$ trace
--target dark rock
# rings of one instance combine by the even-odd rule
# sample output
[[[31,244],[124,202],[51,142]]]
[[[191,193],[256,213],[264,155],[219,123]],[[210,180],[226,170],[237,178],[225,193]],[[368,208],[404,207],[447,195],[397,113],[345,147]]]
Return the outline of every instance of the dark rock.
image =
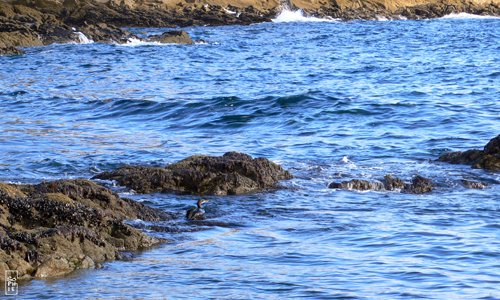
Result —
[[[421,194],[426,193],[432,191],[433,188],[432,181],[419,175],[417,175],[413,177],[411,184],[405,184],[404,192],[415,194]]]
[[[485,145],[484,149],[484,153],[490,155],[496,155],[500,154],[500,135],[498,135],[498,136],[492,139]]]
[[[345,189],[350,190],[357,190],[361,191],[372,190],[378,191],[384,189],[384,185],[380,182],[376,181],[372,181],[353,179],[354,180],[345,181],[338,183],[333,182],[329,184],[329,188]]]
[[[420,194],[432,191],[432,182],[428,179],[418,175],[413,178],[411,183],[405,183],[400,179],[391,175],[386,175],[382,181],[372,181],[355,179],[338,183],[337,182],[333,182],[329,184],[328,188],[332,188],[352,190],[367,191],[365,190],[381,191],[386,190],[391,191],[399,189],[403,192],[408,193]]]
[[[93,268],[102,262],[117,258],[119,251],[133,251],[151,246],[161,241],[146,235],[139,230],[123,223],[125,219],[140,219],[152,221],[170,219],[169,215],[161,211],[153,209],[131,200],[121,199],[111,191],[88,180],[59,180],[35,185],[14,185],[0,183],[0,268],[17,269],[21,278],[37,277],[44,278],[64,275],[76,269],[85,268]],[[0,281],[5,273],[1,273]]]
[[[90,39],[96,42],[111,43],[118,43],[122,44],[128,42],[132,38],[138,39],[138,37],[129,32],[115,26],[102,23],[98,23],[94,25],[90,23],[90,25],[86,24],[78,29]]]
[[[462,152],[453,152],[444,154],[440,156],[438,160],[454,164],[465,164],[472,165],[473,168],[481,168],[492,171],[500,171],[500,134],[498,136],[489,141],[483,150],[469,150]]]
[[[389,174],[388,174],[384,176],[384,180],[383,181],[385,189],[391,191],[398,189],[404,189],[405,185],[403,181],[400,179]]]
[[[25,53],[21,50],[11,46],[3,48],[0,48],[0,55],[21,55]]]
[[[471,189],[482,189],[486,188],[486,184],[482,183],[483,182],[472,181],[464,179],[462,179],[461,182],[464,187]]]
[[[169,31],[161,34],[162,35],[157,35],[149,36],[146,40],[153,42],[167,43],[184,44],[194,44],[194,42],[186,31]]]
[[[269,188],[274,188],[279,181],[292,178],[291,174],[278,165],[264,158],[254,158],[245,154],[234,152],[229,152],[220,157],[200,155],[190,157],[164,168],[157,167],[125,166],[111,172],[106,172],[95,176],[96,179],[115,180],[121,185],[126,186],[140,193],[163,192],[175,192],[202,195],[230,195],[257,192]]]

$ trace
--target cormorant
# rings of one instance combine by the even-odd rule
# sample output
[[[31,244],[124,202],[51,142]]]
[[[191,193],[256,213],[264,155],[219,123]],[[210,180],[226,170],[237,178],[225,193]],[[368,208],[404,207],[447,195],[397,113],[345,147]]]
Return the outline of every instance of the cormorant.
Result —
[[[192,207],[188,210],[186,214],[186,218],[190,220],[200,220],[204,219],[204,214],[205,212],[202,206],[205,203],[209,201],[205,199],[199,199],[197,203],[197,207]]]

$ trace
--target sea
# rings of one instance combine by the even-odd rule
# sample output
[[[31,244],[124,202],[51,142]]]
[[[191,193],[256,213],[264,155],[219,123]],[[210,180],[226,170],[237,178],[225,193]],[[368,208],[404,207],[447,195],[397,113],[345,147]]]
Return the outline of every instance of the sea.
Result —
[[[63,178],[87,178],[125,164],[162,166],[195,154],[221,155],[231,150],[276,161],[293,174],[295,179],[281,182],[279,189],[239,196],[209,196],[204,222],[186,222],[185,210],[196,203],[197,196],[169,194],[138,194],[110,182],[101,182],[124,196],[174,214],[175,219],[150,225],[139,219],[129,223],[169,242],[134,254],[131,260],[104,263],[101,269],[80,270],[64,277],[20,283],[18,299],[500,299],[500,174],[436,161],[441,153],[482,147],[500,132],[500,18],[457,14],[433,20],[402,20],[342,21],[307,17],[300,11],[287,11],[270,22],[246,26],[194,27],[184,28],[198,42],[193,45],[164,45],[133,40],[123,45],[94,43],[84,35],[79,43],[26,48],[26,55],[0,57],[0,182],[32,183]],[[353,179],[380,180],[387,173],[409,181],[417,174],[431,179],[435,186],[433,192],[417,195],[391,191],[357,191],[329,189],[327,184]],[[164,28],[129,28],[141,37],[169,30]],[[466,189],[461,180],[483,181],[485,189]]]

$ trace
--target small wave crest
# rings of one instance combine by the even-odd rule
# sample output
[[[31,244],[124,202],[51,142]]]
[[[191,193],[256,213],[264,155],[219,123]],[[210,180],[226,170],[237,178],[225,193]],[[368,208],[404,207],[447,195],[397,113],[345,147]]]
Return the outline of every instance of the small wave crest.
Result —
[[[126,43],[121,44],[117,44],[117,45],[122,46],[134,47],[141,46],[160,46],[171,45],[173,44],[169,44],[158,42],[145,41],[137,38],[129,38]]]
[[[441,17],[441,19],[500,19],[500,17],[496,16],[486,15],[478,15],[466,13],[461,12],[463,13],[452,13],[448,15]]]
[[[79,44],[90,44],[94,42],[93,40],[88,38],[86,35],[81,32],[75,31],[76,36],[77,34]]]
[[[293,11],[288,8],[283,8],[283,10],[275,17],[277,18],[272,19],[272,22],[277,23],[300,22],[334,22],[338,20],[331,18],[321,18],[309,16],[304,15],[304,12],[300,9]]]
[[[150,41],[147,41],[136,38],[129,38],[126,43],[122,43],[122,44],[117,43],[116,45],[121,46],[133,47],[144,46],[165,46],[180,45],[182,44],[172,43],[166,43]],[[203,40],[194,41],[196,45],[205,45],[209,44],[209,43]]]

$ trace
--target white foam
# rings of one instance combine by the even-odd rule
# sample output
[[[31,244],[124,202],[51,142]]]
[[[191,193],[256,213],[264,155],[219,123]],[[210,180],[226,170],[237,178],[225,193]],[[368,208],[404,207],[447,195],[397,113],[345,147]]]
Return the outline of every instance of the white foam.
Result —
[[[117,44],[117,45],[122,46],[127,46],[132,47],[153,45],[155,46],[159,46],[172,45],[172,44],[157,42],[145,41],[135,38],[129,38],[126,43],[121,44]]]
[[[232,15],[236,15],[237,13],[237,12],[229,10],[230,9],[224,8],[222,9],[228,14]]]
[[[305,16],[302,10],[298,9],[300,10],[293,11],[287,8],[283,8],[279,15],[276,16],[276,18],[272,19],[272,22],[277,23],[300,22],[334,22],[338,20],[331,18],[319,18],[315,17]]]
[[[75,31],[75,34],[77,34],[78,38],[80,44],[88,44],[93,43],[93,40],[90,39],[81,32]]]
[[[376,20],[379,21],[389,21],[389,20],[388,18],[384,16],[376,15]]]
[[[496,16],[481,15],[477,15],[466,13],[451,13],[451,14],[441,17],[441,19],[500,19],[500,17]]]
[[[174,43],[165,43],[153,41],[146,41],[135,38],[129,38],[126,43],[115,43],[115,45],[120,46],[134,47],[141,46],[167,46],[178,45],[182,45],[184,44]],[[212,44],[203,40],[198,40],[194,41],[196,45],[201,45]],[[218,45],[218,43],[213,43],[213,44]]]

